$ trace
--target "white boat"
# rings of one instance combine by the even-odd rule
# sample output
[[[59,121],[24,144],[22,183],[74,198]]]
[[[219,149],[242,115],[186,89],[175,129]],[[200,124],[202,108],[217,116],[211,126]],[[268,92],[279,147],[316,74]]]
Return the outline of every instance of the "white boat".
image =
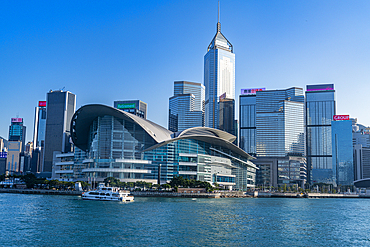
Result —
[[[117,187],[110,187],[100,186],[95,190],[82,193],[82,199],[87,200],[111,201],[134,202],[134,198],[132,195],[131,196],[129,191],[125,191],[121,190]]]

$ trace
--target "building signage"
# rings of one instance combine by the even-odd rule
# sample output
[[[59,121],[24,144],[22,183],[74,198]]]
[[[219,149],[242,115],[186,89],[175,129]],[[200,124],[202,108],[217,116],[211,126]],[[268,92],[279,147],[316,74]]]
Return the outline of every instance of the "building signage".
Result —
[[[129,109],[136,108],[136,104],[134,103],[124,103],[120,104],[117,104],[117,108],[120,109]]]
[[[224,93],[223,94],[219,96],[219,101],[220,101],[226,98],[226,92]]]
[[[22,123],[23,122],[23,118],[11,118],[11,122],[14,123]]]
[[[0,158],[7,158],[7,152],[0,152]]]
[[[241,94],[243,95],[256,94],[257,91],[265,91],[265,88],[257,88],[253,89],[241,89]]]
[[[39,101],[39,102],[38,106],[41,107],[46,107],[46,101]]]
[[[333,115],[333,119],[334,121],[345,120],[349,120],[349,115]]]
[[[307,91],[329,91],[334,90],[334,84],[323,84],[319,85],[307,85]]]

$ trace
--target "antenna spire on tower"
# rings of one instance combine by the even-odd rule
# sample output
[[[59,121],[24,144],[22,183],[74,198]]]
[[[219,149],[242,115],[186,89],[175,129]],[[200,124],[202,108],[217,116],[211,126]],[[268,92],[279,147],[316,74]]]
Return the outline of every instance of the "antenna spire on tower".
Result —
[[[217,28],[217,32],[221,32],[220,16],[220,1],[218,1],[218,17]]]
[[[218,22],[220,22],[220,1],[218,1]]]

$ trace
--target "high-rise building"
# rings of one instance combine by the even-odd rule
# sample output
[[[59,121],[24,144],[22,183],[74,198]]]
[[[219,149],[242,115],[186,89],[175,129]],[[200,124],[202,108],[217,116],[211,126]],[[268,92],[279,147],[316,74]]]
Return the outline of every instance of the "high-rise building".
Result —
[[[219,101],[220,97],[235,100],[235,56],[232,45],[221,32],[221,25],[218,20],[216,34],[209,45],[204,60],[204,83],[206,91],[205,98],[205,126],[218,129],[220,124],[219,119]]]
[[[47,93],[46,121],[44,159],[43,172],[52,172],[53,152],[57,152],[66,153],[71,151],[70,134],[70,130],[71,120],[75,110],[76,101],[76,97],[72,92],[59,90],[57,91],[51,91]]]
[[[191,82],[185,81],[174,81],[174,96],[169,98],[169,118],[168,129],[174,132],[181,131],[193,127],[198,127],[204,126],[204,108],[205,90],[204,86],[200,83]]]
[[[307,85],[306,96],[306,152],[309,178],[312,183],[328,183],[333,184],[332,145],[331,124],[333,117],[336,113],[334,84],[320,84],[318,85]]]
[[[7,152],[4,152],[0,151],[0,175],[1,175],[6,173],[7,157]],[[1,139],[0,137],[0,141],[1,143]]]
[[[229,133],[236,136],[235,125],[236,125],[235,120],[235,99],[230,99],[224,98],[219,100],[219,129],[221,130]]]
[[[143,118],[146,119],[147,113],[147,104],[139,100],[126,100],[124,101],[114,101],[114,107],[117,109],[124,110],[122,111],[128,112],[135,115]]]
[[[7,144],[7,140],[3,139],[5,138],[0,137],[0,152],[5,152],[6,150]]]
[[[354,163],[354,180],[369,179],[370,177],[370,128],[363,125],[357,123],[357,119],[352,119],[352,129],[353,147],[354,155],[353,153]]]
[[[35,109],[34,129],[33,138],[33,142],[34,148],[43,147],[44,147],[45,136],[46,122],[46,101],[39,101],[38,105]]]
[[[43,159],[44,149],[45,138],[46,122],[46,101],[39,101],[37,107],[35,107],[34,129],[33,138],[33,149],[31,159],[31,172],[41,172],[42,170]]]
[[[334,115],[333,120],[331,124],[332,136],[332,156],[333,178],[334,184],[338,186],[349,186],[353,185],[354,179],[353,153],[352,125],[352,121],[350,120],[348,115]]]
[[[20,164],[21,158],[22,142],[20,141],[8,141],[8,147],[7,158],[6,171],[11,174],[18,173],[19,173],[21,168]]]
[[[24,127],[23,124],[23,118],[18,118],[11,118],[11,124],[9,128],[9,141],[20,141],[21,143],[21,152],[24,152],[25,148],[26,129],[25,125]]]
[[[304,129],[304,97],[302,88],[293,87],[285,90],[265,90],[264,88],[256,89],[242,89],[242,93],[240,96],[239,125],[240,147],[253,156],[258,158],[253,162],[261,168],[257,172],[257,184],[262,185],[264,184],[274,186],[280,184],[293,183],[304,184],[306,180],[306,162],[304,156],[305,152]]]
[[[240,95],[240,146],[247,152],[257,157],[269,156],[272,157],[284,157],[288,155],[293,155],[304,156],[304,102],[303,89],[294,87],[284,90],[274,90],[258,91],[254,94],[244,94]]]

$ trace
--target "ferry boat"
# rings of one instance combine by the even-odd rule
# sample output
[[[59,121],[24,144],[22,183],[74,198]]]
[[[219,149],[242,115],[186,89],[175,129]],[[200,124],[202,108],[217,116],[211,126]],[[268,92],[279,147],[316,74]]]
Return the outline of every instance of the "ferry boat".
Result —
[[[125,191],[121,190],[117,187],[111,187],[99,186],[97,190],[95,190],[87,192],[82,193],[82,199],[87,200],[111,201],[134,202],[134,198],[132,195],[131,196],[129,191]]]

